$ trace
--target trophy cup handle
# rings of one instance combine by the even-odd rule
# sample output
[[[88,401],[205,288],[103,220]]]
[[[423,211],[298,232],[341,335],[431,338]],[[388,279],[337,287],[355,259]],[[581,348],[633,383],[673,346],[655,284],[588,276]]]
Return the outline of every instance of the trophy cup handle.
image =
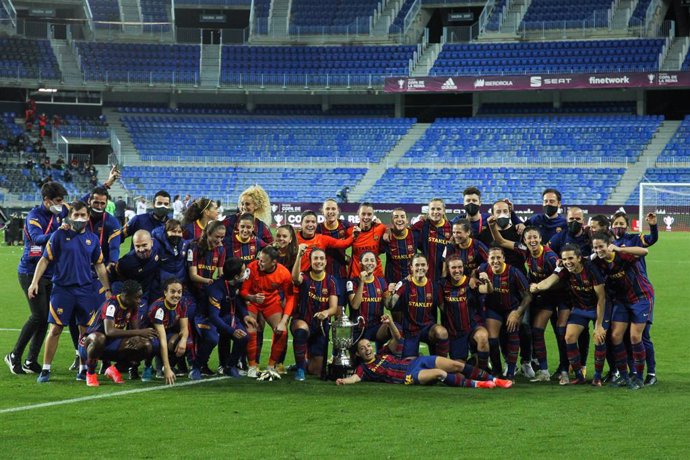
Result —
[[[361,326],[360,328],[361,330],[359,336],[355,341],[356,344],[362,337],[365,331],[364,325],[365,327],[365,321],[363,317],[361,316],[360,315],[357,319],[357,323],[359,326],[361,322]]]

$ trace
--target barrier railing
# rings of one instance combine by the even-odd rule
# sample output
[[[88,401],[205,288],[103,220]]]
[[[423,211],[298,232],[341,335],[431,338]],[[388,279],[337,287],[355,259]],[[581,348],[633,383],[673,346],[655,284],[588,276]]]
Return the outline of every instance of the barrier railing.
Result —
[[[289,34],[297,36],[315,36],[338,35],[353,35],[370,34],[373,30],[373,16],[366,16],[358,17],[348,25],[310,26],[289,24]]]
[[[7,20],[9,20],[12,26],[16,31],[17,25],[17,13],[15,8],[11,0],[2,0],[2,5],[5,9],[7,13]],[[0,24],[2,21],[0,19]]]
[[[254,2],[251,0],[176,0],[176,4],[179,6],[186,6],[209,7],[231,7],[244,6],[248,7]]]
[[[611,9],[607,10],[596,10],[587,18],[579,20],[537,21],[522,21],[519,27],[518,33],[522,39],[529,38],[539,37],[543,39],[550,38],[583,38],[596,34],[596,29],[607,28],[611,25]]]
[[[479,21],[470,26],[462,26],[444,27],[443,31],[442,38],[445,43],[462,43],[471,42],[477,39],[480,33],[480,28]]]
[[[111,70],[107,71],[98,71],[83,69],[84,82],[102,82],[108,85],[120,84],[131,85],[166,86],[188,85],[199,86],[199,71],[115,71]]]
[[[484,33],[485,30],[492,12],[495,7],[495,0],[488,0],[481,13],[480,14],[479,19],[477,23],[478,25],[478,29],[480,34]]]
[[[285,89],[298,87],[305,89],[326,89],[337,88],[344,89],[361,88],[369,89],[382,87],[386,78],[400,74],[390,74],[386,75],[378,74],[310,74],[264,73],[237,73],[221,72],[220,87],[241,89],[249,87]]]
[[[114,129],[110,128],[110,139],[113,159],[116,160],[110,162],[115,164],[122,165],[123,163],[122,161],[121,142]]]
[[[95,30],[93,18],[93,15],[90,7],[89,0],[84,0],[84,10],[87,21],[89,25],[90,30],[93,31]]]
[[[0,78],[14,81],[29,80],[36,80],[40,82],[46,81],[59,82],[60,78],[59,72],[55,73],[54,69],[46,70],[39,64],[35,69],[28,68],[22,63],[18,63],[14,66],[10,66],[6,63],[2,66],[0,66]]]
[[[655,70],[660,70],[670,50],[674,37],[676,36],[675,21],[667,20],[663,22],[660,30],[660,34],[665,37],[665,42],[659,55],[658,67],[659,68]]]

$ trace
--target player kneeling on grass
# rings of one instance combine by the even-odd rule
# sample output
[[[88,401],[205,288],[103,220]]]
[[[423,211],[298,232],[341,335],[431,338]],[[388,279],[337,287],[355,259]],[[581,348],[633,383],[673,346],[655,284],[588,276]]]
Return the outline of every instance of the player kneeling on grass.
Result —
[[[128,280],[123,283],[120,294],[110,298],[100,307],[80,344],[79,350],[82,361],[86,362],[87,369],[86,380],[87,386],[99,386],[96,364],[99,360],[124,362],[128,364],[136,363],[150,357],[153,351],[151,340],[157,336],[153,328],[137,329],[137,316],[143,293],[140,284],[133,280]],[[116,383],[125,383],[115,365],[110,365],[104,374]]]
[[[570,292],[572,301],[572,308],[566,327],[565,339],[568,359],[575,374],[575,379],[570,384],[586,384],[582,370],[580,350],[578,346],[578,338],[589,325],[592,320],[595,324],[594,336],[595,340],[595,373],[592,386],[601,386],[601,378],[606,355],[606,339],[605,320],[606,296],[604,282],[604,278],[599,269],[587,260],[583,260],[580,248],[574,244],[567,244],[562,248],[561,259],[551,275],[538,283],[530,284],[530,291],[534,294],[548,290],[557,284],[559,280],[564,280]],[[568,380],[563,376],[559,384],[563,385],[568,384]]]
[[[163,283],[163,293],[164,297],[157,300],[149,307],[148,313],[142,322],[144,326],[152,325],[158,335],[153,340],[154,355],[159,354],[163,363],[164,376],[166,384],[175,384],[175,374],[172,366],[178,361],[185,358],[189,337],[189,332],[186,303],[181,302],[183,291],[182,283],[177,278],[170,278]],[[148,359],[142,377],[142,381],[151,381],[153,374],[153,369],[151,365],[151,359]]]
[[[433,384],[440,381],[449,386],[455,386],[473,388],[493,388],[497,386],[504,388],[511,388],[512,382],[507,380],[498,379],[480,369],[465,363],[434,355],[420,357],[413,359],[401,359],[389,354],[375,354],[374,348],[369,340],[361,339],[356,346],[356,355],[362,362],[356,369],[352,376],[336,380],[337,385],[355,384],[361,381],[366,381],[412,385],[416,384],[423,385]]]
[[[334,277],[326,273],[326,254],[324,250],[317,248],[311,249],[310,260],[310,270],[306,273],[300,272],[300,261],[307,248],[306,243],[299,246],[298,256],[293,266],[292,275],[293,282],[298,288],[298,297],[291,325],[295,358],[297,368],[294,380],[305,381],[305,370],[314,375],[320,374],[327,345],[329,324],[323,322],[338,313],[338,295]],[[309,365],[305,364],[307,349],[309,349]]]

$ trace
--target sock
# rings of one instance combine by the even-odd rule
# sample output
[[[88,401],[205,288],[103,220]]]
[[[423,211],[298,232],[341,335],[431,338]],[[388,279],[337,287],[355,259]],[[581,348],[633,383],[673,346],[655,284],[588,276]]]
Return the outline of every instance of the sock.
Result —
[[[641,341],[637,343],[632,344],[632,352],[634,364],[635,371],[639,379],[644,379],[644,371],[646,362],[646,358],[644,345]]]
[[[495,375],[502,375],[502,367],[500,355],[500,343],[498,338],[489,338],[490,348],[490,357],[492,368],[492,373]]]
[[[469,364],[465,364],[464,368],[461,374],[467,378],[473,380],[491,380],[491,376],[488,373],[477,367],[475,367]]]
[[[655,352],[653,343],[651,339],[650,334],[651,323],[647,323],[642,335],[642,341],[644,345],[645,349],[646,356],[647,372],[648,375],[655,375]]]
[[[533,348],[532,335],[531,327],[527,324],[521,323],[519,326],[518,335],[519,333],[519,350],[521,361],[521,363],[528,363],[531,361]]]
[[[542,328],[533,327],[532,332],[533,344],[535,357],[536,357],[539,363],[540,369],[544,370],[548,369],[547,354],[544,336],[544,329]]]
[[[445,385],[459,387],[473,387],[473,381],[466,378],[459,374],[453,374],[449,373],[442,381]]]
[[[248,335],[247,352],[247,356],[248,364],[251,368],[257,366],[257,332],[249,332]]]
[[[624,343],[619,343],[621,344],[614,345],[613,350],[614,358],[616,363],[616,367],[618,370],[622,379],[627,379],[628,377],[627,358],[627,354]]]
[[[514,332],[507,335],[507,354],[506,358],[508,369],[507,375],[512,377],[515,373],[515,370],[519,351],[520,343],[520,338],[518,332]]]
[[[485,351],[479,351],[477,352],[478,362],[478,367],[486,371],[488,371],[489,352]]]
[[[94,374],[96,371],[96,366],[98,361],[99,360],[90,358],[86,360],[86,366],[84,366],[89,374]]]
[[[585,367],[587,363],[588,354],[590,345],[590,334],[589,329],[585,328],[582,332],[578,338],[578,342],[580,353],[580,359],[581,367]]]
[[[51,369],[51,364],[43,364],[42,370],[45,370],[50,371]]]
[[[595,345],[595,377],[600,379],[603,372],[604,364],[606,360],[607,348],[605,343],[601,345]]]
[[[442,357],[448,357],[449,349],[449,339],[447,338],[445,339],[439,340],[435,345],[435,354]]]
[[[580,352],[577,343],[567,343],[566,346],[568,358],[569,362],[573,369],[576,375],[576,377],[579,371],[581,376],[581,366],[582,368],[581,361]]]
[[[557,343],[559,351],[559,361],[560,359],[559,368],[562,371],[567,371],[568,369],[569,362],[567,354],[567,347],[565,341],[565,337],[566,327],[556,327],[557,338]]]
[[[296,365],[298,369],[304,370],[306,367],[306,359],[307,345],[309,333],[305,330],[300,328],[296,328],[293,333],[293,346]]]
[[[80,373],[87,370],[87,365],[81,364],[79,366],[79,373]]]
[[[279,334],[274,333],[272,341],[271,350],[268,365],[273,367],[282,354],[287,345],[287,332],[283,332]]]
[[[264,331],[262,327],[261,329],[257,330],[256,337],[256,358],[255,358],[257,365],[260,363],[263,344],[264,336]]]

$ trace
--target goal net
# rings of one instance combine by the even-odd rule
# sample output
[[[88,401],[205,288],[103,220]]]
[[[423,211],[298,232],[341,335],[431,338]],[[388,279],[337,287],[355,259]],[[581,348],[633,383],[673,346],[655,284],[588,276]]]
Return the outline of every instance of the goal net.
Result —
[[[648,183],[642,182],[639,188],[639,209],[638,220],[631,225],[641,232],[648,231],[649,227],[645,221],[645,216],[651,212],[656,213],[659,231],[690,231],[690,183]]]

